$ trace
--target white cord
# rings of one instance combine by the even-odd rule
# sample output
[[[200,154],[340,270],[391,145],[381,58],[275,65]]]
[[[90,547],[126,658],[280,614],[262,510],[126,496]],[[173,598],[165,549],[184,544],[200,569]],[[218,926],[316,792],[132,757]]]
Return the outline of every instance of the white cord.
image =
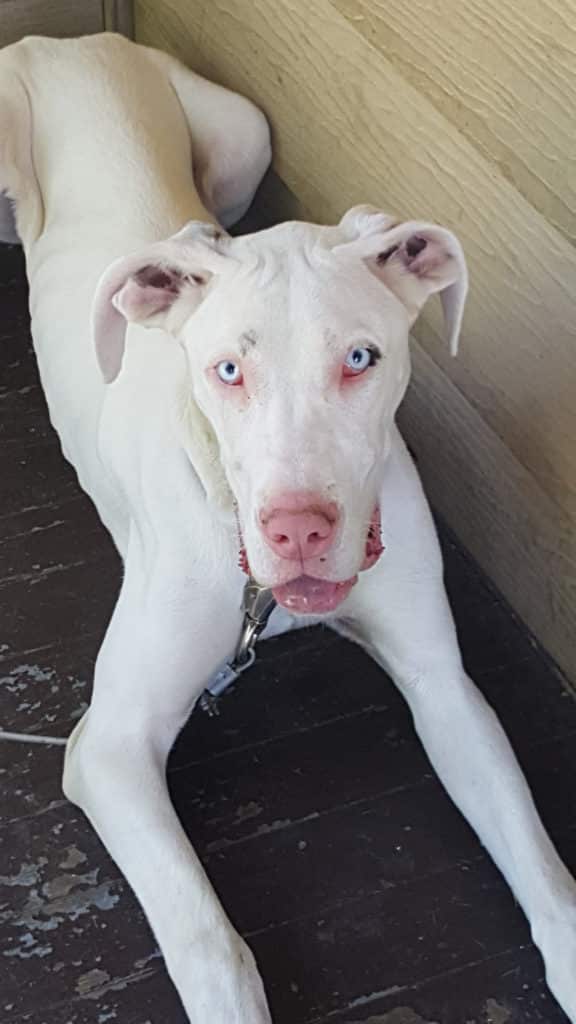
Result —
[[[4,740],[9,741],[27,743],[53,745],[66,745],[67,739],[58,737],[54,737],[31,734],[23,734],[5,731],[0,728],[0,741]]]

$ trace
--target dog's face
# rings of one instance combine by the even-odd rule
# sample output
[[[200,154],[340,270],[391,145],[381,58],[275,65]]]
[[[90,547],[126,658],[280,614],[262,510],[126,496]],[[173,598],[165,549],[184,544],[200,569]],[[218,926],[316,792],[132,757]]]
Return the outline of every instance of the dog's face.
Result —
[[[458,241],[444,229],[422,224],[396,225],[381,213],[362,206],[349,212],[336,229],[289,223],[254,235],[231,239],[208,225],[191,225],[169,241],[112,266],[99,287],[95,310],[96,341],[105,377],[113,380],[121,366],[124,319],[163,327],[184,345],[190,370],[191,405],[202,416],[191,415],[189,429],[211,437],[213,465],[203,449],[195,463],[209,494],[214,485],[209,474],[223,470],[237,509],[242,560],[257,581],[273,588],[278,601],[296,612],[320,614],[334,610],[352,588],[359,572],[372,566],[381,554],[379,493],[393,420],[409,379],[408,331],[425,299],[434,291],[442,292],[454,346],[457,337],[466,289],[466,269]]]

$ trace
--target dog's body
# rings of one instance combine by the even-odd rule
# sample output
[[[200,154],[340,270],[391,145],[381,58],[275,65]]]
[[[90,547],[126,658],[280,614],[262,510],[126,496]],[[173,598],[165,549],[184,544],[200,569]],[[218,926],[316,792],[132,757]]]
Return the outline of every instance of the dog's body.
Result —
[[[410,231],[368,211],[353,211],[336,230],[288,224],[245,240],[223,240],[211,225],[232,223],[247,207],[270,158],[265,120],[248,102],[201,80],[167,57],[109,35],[71,42],[26,40],[0,55],[0,187],[13,197],[28,268],[35,347],[52,418],[63,447],[116,543],[126,568],[122,590],[97,662],[93,702],[69,741],[64,790],[83,808],[133,887],[152,925],[191,1022],[201,1024],[264,1024],[270,1018],[253,958],[227,920],[170,806],[163,771],[171,745],[207,682],[233,649],[241,626],[240,602],[243,584],[236,519],[225,494],[230,486],[238,500],[240,527],[252,571],[301,613],[308,607],[361,644],[388,670],[410,704],[419,733],[439,776],[507,878],[527,915],[545,960],[549,983],[572,1022],[576,1024],[576,886],[549,843],[509,745],[494,716],[463,671],[443,584],[441,559],[433,526],[414,466],[392,421],[407,382],[407,356],[391,354],[392,377],[380,377],[389,402],[361,442],[366,450],[381,429],[381,450],[351,490],[374,495],[362,510],[363,528],[335,506],[336,469],[305,509],[285,494],[286,482],[271,443],[258,450],[259,486],[245,478],[267,408],[268,440],[300,432],[297,455],[289,470],[305,496],[331,457],[317,438],[307,443],[308,377],[320,380],[322,367],[307,356],[297,369],[306,400],[298,411],[264,397],[274,386],[262,380],[267,360],[281,365],[282,353],[272,347],[270,327],[252,292],[278,304],[275,333],[308,329],[299,311],[317,310],[323,273],[338,273],[339,250],[351,251],[342,277],[371,300],[387,301],[397,337],[404,336],[428,292],[442,290],[459,307],[448,311],[456,334],[461,316],[463,263],[455,240],[424,225]],[[190,375],[197,378],[188,323],[216,335],[247,305],[240,348],[253,395],[250,404],[241,399],[236,364],[225,349],[189,404]],[[358,388],[342,413],[345,377],[363,373],[372,348],[353,338],[340,389],[323,402],[319,415],[351,424],[346,447],[359,463],[360,422],[367,417]],[[446,242],[452,272],[416,299],[403,291],[423,248],[439,249]],[[377,237],[372,274],[358,278],[350,260],[364,236]],[[314,620],[278,609],[269,633]],[[95,310],[96,348],[90,333],[90,312],[101,275],[119,257],[98,288]],[[192,220],[198,223],[159,250],[156,243]],[[279,386],[289,389],[296,349]],[[334,330],[322,329],[328,350],[335,350]],[[259,521],[245,511],[258,493]],[[374,542],[374,522],[382,532],[385,556]],[[124,353],[124,319],[134,321]],[[167,332],[184,334],[181,348],[169,341]],[[420,262],[415,277],[422,283],[429,272]],[[308,571],[293,582],[296,561]],[[260,362],[248,363],[258,344]],[[398,281],[392,264],[402,257]],[[217,310],[209,296],[219,287]]]

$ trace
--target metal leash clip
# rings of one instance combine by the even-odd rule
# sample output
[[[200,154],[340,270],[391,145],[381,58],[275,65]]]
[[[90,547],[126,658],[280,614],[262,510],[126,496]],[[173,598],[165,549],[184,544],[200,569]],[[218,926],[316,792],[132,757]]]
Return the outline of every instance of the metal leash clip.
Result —
[[[271,590],[261,586],[250,577],[245,585],[243,595],[243,624],[233,659],[223,666],[199,698],[199,705],[211,718],[219,714],[217,699],[236,679],[254,663],[256,642],[265,628],[276,603]]]

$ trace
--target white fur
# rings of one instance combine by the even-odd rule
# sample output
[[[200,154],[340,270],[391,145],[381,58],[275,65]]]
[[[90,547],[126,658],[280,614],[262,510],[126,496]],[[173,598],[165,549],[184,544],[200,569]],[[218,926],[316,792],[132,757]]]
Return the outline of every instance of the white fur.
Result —
[[[458,243],[450,233],[430,225],[399,225],[369,208],[354,209],[334,228],[289,224],[236,241],[197,223],[163,243],[187,222],[231,223],[247,207],[270,157],[265,120],[251,104],[202,80],[169,58],[111,35],[76,41],[26,40],[0,55],[0,185],[14,200],[30,278],[34,341],[52,419],[65,449],[123,557],[125,572],[121,593],[97,661],[93,702],[69,740],[64,782],[68,796],[83,808],[140,899],[191,1021],[197,1024],[264,1024],[270,1019],[254,959],[228,921],[171,807],[163,774],[170,747],[215,668],[231,653],[238,633],[243,576],[237,565],[238,541],[231,496],[235,497],[252,570],[265,582],[279,582],[284,568],[264,544],[255,520],[259,507],[284,487],[312,488],[335,498],[344,511],[341,532],[323,573],[336,581],[357,572],[373,502],[380,503],[385,554],[361,579],[331,621],[334,627],[359,640],[387,670],[408,700],[422,741],[446,788],[486,845],[523,906],[545,960],[549,984],[573,1024],[576,1020],[576,888],[543,830],[515,757],[493,713],[464,673],[444,589],[437,539],[418,477],[393,421],[409,375],[408,329],[429,293],[441,291],[452,346],[458,335],[466,287],[465,265]],[[340,388],[335,373],[351,345],[377,341],[385,356],[353,393]],[[213,379],[214,362],[233,355],[246,359],[251,394],[231,394]],[[426,237],[428,260],[410,267],[403,246],[413,234]],[[149,267],[164,269],[172,284],[158,295]],[[278,614],[277,630],[296,624],[286,613]],[[378,263],[378,253],[397,246],[389,261]],[[247,335],[258,343],[239,356]]]

